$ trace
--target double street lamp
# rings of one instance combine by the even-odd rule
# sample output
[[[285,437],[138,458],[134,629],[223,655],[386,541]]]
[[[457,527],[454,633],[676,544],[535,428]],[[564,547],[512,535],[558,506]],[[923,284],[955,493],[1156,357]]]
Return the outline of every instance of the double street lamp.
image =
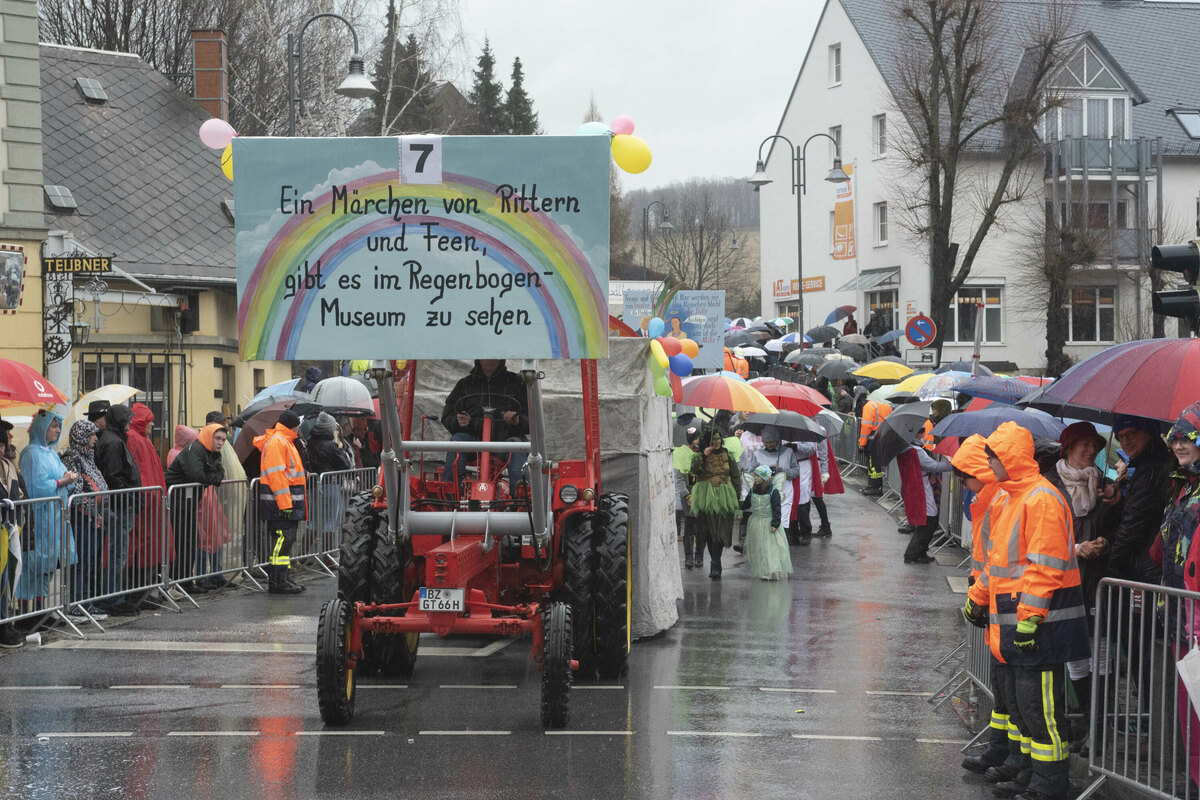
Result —
[[[656,205],[662,206],[662,220],[657,227],[658,230],[663,231],[671,230],[674,228],[669,219],[669,214],[666,204],[661,200],[655,200],[643,208],[642,232],[643,258],[643,271],[645,279],[649,279],[648,271],[647,252],[647,234],[649,226],[649,213],[651,208]]]
[[[322,18],[332,18],[342,21],[350,31],[353,39],[353,48],[349,61],[347,78],[334,90],[337,94],[354,99],[366,98],[376,93],[376,88],[365,75],[364,60],[360,52],[357,34],[352,24],[343,16],[332,13],[320,13],[310,17],[302,24],[297,38],[289,32],[287,42],[289,109],[289,136],[295,136],[297,117],[304,114],[304,54],[303,39],[306,30],[311,23]],[[297,43],[293,49],[294,37]]]
[[[835,150],[832,169],[825,177],[826,181],[837,184],[848,181],[849,177],[842,168],[840,145],[836,139],[825,133],[816,133],[811,136],[799,147],[794,146],[788,138],[780,134],[769,136],[761,142],[754,175],[749,179],[749,183],[757,188],[772,182],[766,175],[763,157],[763,148],[770,142],[777,139],[786,142],[792,153],[792,191],[796,198],[797,232],[797,272],[799,282],[797,288],[797,308],[798,331],[804,333],[802,223],[802,198],[806,192],[806,176],[805,155],[808,144],[817,138],[824,137],[834,144]]]

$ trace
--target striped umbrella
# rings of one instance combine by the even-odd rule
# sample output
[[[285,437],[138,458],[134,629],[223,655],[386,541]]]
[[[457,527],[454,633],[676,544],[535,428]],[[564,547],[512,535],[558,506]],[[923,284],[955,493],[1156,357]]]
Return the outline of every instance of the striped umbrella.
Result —
[[[970,377],[969,373],[953,371],[937,374],[927,378],[915,392],[921,399],[932,399],[941,395],[945,392],[957,391],[957,386]]]
[[[773,413],[779,410],[754,387],[747,383],[731,379],[719,374],[693,377],[684,380],[681,404],[689,406],[737,411]]]
[[[983,398],[1008,405],[1012,405],[1032,391],[1029,383],[1015,378],[978,376],[974,377],[968,376],[953,387],[954,391],[976,398]],[[944,373],[950,375],[956,373]]]

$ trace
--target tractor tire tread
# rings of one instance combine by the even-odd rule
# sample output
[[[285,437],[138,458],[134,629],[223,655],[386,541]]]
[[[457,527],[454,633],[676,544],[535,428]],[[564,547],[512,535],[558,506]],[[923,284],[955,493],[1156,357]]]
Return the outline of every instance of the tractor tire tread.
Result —
[[[628,579],[628,498],[622,494],[607,494],[600,498],[594,534],[596,587],[595,594],[595,654],[597,670],[601,680],[613,680],[621,678],[627,672],[629,634]]]
[[[337,597],[349,603],[370,601],[372,565],[375,537],[380,521],[378,514],[370,506],[372,496],[364,491],[353,496],[350,500],[342,527],[339,548]]]
[[[586,680],[593,678],[596,672],[594,640],[595,558],[593,539],[593,514],[578,514],[569,521],[563,543],[563,583],[557,597],[569,605],[572,611],[573,657],[580,663],[576,675],[579,679]]]
[[[351,722],[354,715],[356,688],[355,676],[349,676],[350,686],[347,693],[347,629],[354,613],[353,605],[336,598],[325,603],[320,612],[317,629],[318,640],[316,666],[318,701],[321,718],[327,725],[344,725]]]
[[[541,719],[544,729],[562,729],[568,725],[570,717],[569,696],[573,678],[571,666],[572,654],[572,620],[570,607],[567,603],[553,602],[542,612],[543,638],[541,703]]]

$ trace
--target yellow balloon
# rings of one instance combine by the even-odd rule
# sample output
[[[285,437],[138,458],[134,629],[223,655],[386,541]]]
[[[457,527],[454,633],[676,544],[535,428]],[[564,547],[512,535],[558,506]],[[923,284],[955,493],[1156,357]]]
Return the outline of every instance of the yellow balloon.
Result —
[[[228,144],[223,150],[221,158],[221,167],[224,174],[228,180],[233,181],[232,146],[232,144]]]
[[[619,167],[626,172],[634,174],[643,172],[650,166],[652,159],[651,151],[647,143],[639,137],[625,134],[613,135],[611,146],[614,159]]]
[[[658,364],[661,369],[665,370],[669,364],[669,360],[660,343],[653,340],[650,343],[650,350],[651,356]]]

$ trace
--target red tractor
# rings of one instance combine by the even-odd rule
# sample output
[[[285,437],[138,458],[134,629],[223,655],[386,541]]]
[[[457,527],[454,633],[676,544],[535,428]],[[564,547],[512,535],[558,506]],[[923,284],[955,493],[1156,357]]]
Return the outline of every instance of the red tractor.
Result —
[[[520,374],[527,388],[530,442],[490,442],[491,420],[507,409],[489,407],[487,398],[476,398],[484,423],[483,442],[411,441],[416,362],[393,362],[370,373],[378,384],[384,444],[379,485],[351,499],[342,527],[337,598],[324,603],[318,623],[317,664],[318,701],[322,718],[329,725],[346,725],[354,717],[357,676],[374,672],[391,678],[413,673],[421,633],[532,637],[532,656],[541,670],[541,719],[544,727],[565,728],[569,719],[569,693],[575,675],[615,680],[625,673],[629,643],[628,500],[623,494],[601,494],[598,379],[596,361],[581,360],[585,459],[547,461],[541,380],[534,361],[523,362]],[[468,467],[462,482],[444,481],[424,466],[424,452],[478,454],[479,464]],[[523,483],[510,488],[501,468],[514,453],[527,453]]]

